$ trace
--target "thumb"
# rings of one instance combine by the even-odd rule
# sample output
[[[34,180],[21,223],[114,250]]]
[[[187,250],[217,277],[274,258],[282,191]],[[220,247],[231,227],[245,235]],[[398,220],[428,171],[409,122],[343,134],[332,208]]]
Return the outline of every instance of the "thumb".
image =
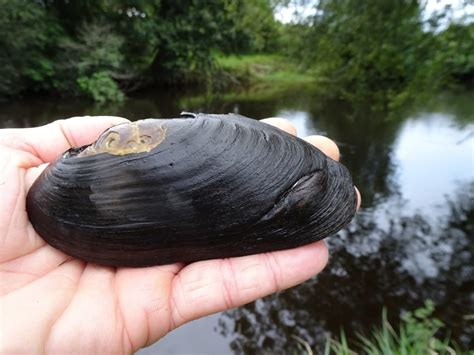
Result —
[[[5,145],[15,149],[29,153],[40,159],[42,163],[47,163],[52,161],[69,148],[89,144],[96,140],[99,135],[109,127],[129,121],[124,118],[112,116],[85,116],[81,117],[75,117],[63,120],[59,120],[47,125],[35,128],[19,129],[11,129],[3,130],[0,137],[0,142]]]

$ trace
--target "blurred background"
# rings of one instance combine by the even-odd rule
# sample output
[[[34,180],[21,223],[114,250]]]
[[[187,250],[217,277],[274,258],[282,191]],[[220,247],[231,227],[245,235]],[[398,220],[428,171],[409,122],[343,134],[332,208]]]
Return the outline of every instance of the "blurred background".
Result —
[[[414,353],[461,353],[474,349],[474,1],[455,0],[365,0],[81,0],[0,0],[0,127],[30,127],[77,115],[118,115],[133,119],[177,116],[182,110],[218,113],[236,112],[257,119],[273,116],[287,117],[298,128],[298,135],[323,134],[335,139],[341,150],[343,163],[350,169],[363,197],[362,209],[350,226],[328,240],[331,252],[330,264],[320,275],[299,286],[233,310],[221,313],[187,324],[140,353],[194,354],[327,353],[347,354],[368,348],[410,350]]]

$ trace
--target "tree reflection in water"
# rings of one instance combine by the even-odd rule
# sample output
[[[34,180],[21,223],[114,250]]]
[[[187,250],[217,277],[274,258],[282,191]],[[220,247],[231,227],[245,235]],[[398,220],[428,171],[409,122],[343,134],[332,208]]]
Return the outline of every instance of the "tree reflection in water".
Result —
[[[474,327],[471,318],[474,313],[474,204],[467,191],[474,191],[474,183],[460,186],[456,199],[448,202],[448,215],[435,225],[421,213],[410,216],[404,216],[404,204],[397,201],[378,206],[376,210],[367,209],[362,211],[348,228],[340,232],[338,236],[327,240],[332,254],[328,267],[317,277],[297,287],[225,313],[219,323],[221,333],[232,338],[231,347],[237,353],[260,353],[264,350],[274,353],[298,350],[297,344],[291,336],[296,335],[306,340],[313,349],[321,349],[328,336],[338,336],[342,327],[350,338],[359,333],[369,334],[371,329],[380,324],[382,308],[386,306],[392,323],[397,325],[399,316],[402,312],[420,307],[425,299],[432,299],[437,306],[435,315],[447,324],[454,340],[464,348],[472,348],[474,344]]]

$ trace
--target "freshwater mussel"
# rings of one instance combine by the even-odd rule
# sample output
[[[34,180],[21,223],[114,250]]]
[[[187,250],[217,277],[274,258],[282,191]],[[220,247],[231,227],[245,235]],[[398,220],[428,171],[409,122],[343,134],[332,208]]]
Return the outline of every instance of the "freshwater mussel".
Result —
[[[350,222],[356,210],[356,195],[348,170],[308,143],[267,124],[240,115],[186,114],[174,119],[149,119],[117,125],[107,130],[91,145],[70,149],[46,168],[30,189],[27,198],[27,211],[35,230],[51,245],[70,255],[80,259],[105,265],[135,267],[245,255],[291,248],[319,240],[335,233]]]

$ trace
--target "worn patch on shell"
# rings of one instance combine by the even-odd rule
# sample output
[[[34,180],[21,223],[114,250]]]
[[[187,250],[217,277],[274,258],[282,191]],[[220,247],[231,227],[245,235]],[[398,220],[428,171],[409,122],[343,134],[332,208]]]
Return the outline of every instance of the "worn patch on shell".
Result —
[[[126,123],[111,127],[102,134],[95,143],[91,145],[78,154],[77,157],[82,157],[94,155],[102,153],[106,153],[114,155],[123,155],[141,153],[150,151],[159,145],[166,138],[166,129],[155,124],[148,124],[147,120],[135,121],[137,122]]]

